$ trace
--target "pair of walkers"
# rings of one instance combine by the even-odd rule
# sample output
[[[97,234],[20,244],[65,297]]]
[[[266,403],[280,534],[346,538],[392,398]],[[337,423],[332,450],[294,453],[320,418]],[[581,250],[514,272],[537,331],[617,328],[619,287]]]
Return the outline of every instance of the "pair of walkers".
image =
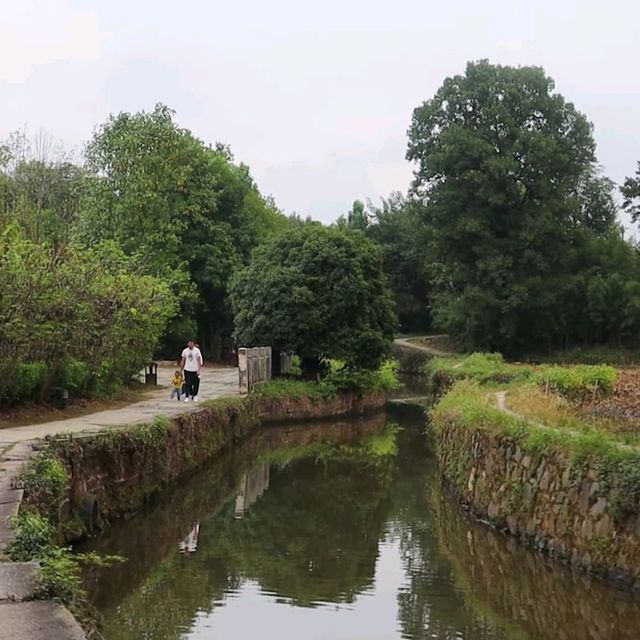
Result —
[[[179,400],[182,392],[184,393],[184,402],[192,401],[197,402],[200,382],[200,371],[203,365],[203,358],[200,350],[193,340],[189,340],[186,348],[182,351],[180,365],[180,370],[174,373],[172,397],[176,396]]]

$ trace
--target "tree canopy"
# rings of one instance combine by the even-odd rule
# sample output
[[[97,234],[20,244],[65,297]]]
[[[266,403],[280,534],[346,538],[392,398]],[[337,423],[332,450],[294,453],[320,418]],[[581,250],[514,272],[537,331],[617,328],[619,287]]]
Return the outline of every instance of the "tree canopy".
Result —
[[[640,162],[639,160],[635,176],[626,178],[626,179],[620,190],[624,198],[623,207],[630,214],[633,221],[637,222],[640,217]]]
[[[434,97],[415,109],[409,133],[407,158],[417,164],[412,190],[424,202],[425,256],[434,293],[433,307],[437,322],[468,346],[510,350],[523,349],[552,336],[557,312],[562,302],[563,290],[574,269],[581,244],[590,237],[611,234],[616,209],[611,196],[612,183],[598,176],[595,163],[595,146],[589,121],[554,90],[554,82],[538,67],[501,67],[483,61],[468,64],[464,75],[447,78]]]
[[[356,367],[373,368],[378,364],[390,345],[395,327],[395,317],[392,298],[383,272],[379,250],[361,234],[311,223],[304,224],[284,235],[277,236],[256,250],[249,266],[238,272],[233,282],[231,300],[235,315],[237,340],[245,344],[270,345],[279,350],[296,352],[305,362],[334,357]]]
[[[411,197],[404,197],[400,192],[395,192],[381,202],[380,206],[369,205],[371,223],[366,227],[366,235],[380,246],[383,258],[383,266],[395,299],[400,328],[405,332],[430,330],[432,321],[429,305],[430,295],[429,285],[426,269],[425,243],[426,239],[422,221],[423,207],[418,199]]]
[[[173,110],[158,104],[152,112],[123,113],[113,116],[97,130],[87,147],[87,165],[91,176],[88,202],[81,221],[80,235],[87,245],[106,239],[113,240],[149,272],[169,279],[182,304],[180,319],[168,341],[168,351],[175,351],[188,334],[196,334],[205,348],[218,355],[223,331],[230,335],[232,322],[227,299],[227,285],[233,271],[247,261],[252,248],[271,234],[287,226],[287,219],[258,191],[247,166],[235,164],[231,152],[222,145],[209,147],[175,123]]]

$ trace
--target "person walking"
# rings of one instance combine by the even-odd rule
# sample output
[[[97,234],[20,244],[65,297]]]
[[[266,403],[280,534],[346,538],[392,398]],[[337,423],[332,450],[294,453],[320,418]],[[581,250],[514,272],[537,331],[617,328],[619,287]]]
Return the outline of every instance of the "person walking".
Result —
[[[189,340],[186,348],[182,351],[181,358],[181,371],[184,375],[186,386],[186,395],[184,401],[187,402],[190,400],[198,402],[199,376],[200,370],[203,365],[203,360],[201,352],[195,345],[194,340]]]
[[[174,373],[174,376],[171,383],[172,387],[171,395],[171,399],[175,398],[179,401],[181,397],[184,381],[183,376],[180,370],[176,370]]]

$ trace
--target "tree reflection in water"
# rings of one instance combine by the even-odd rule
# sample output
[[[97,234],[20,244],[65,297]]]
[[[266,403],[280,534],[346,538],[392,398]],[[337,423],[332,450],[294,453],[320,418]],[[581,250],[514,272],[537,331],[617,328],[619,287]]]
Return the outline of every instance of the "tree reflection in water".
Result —
[[[105,615],[105,640],[176,640],[180,638],[238,637],[237,628],[255,615],[255,634],[262,638],[400,638],[454,640],[630,639],[640,626],[640,611],[632,598],[556,566],[495,533],[470,521],[441,489],[434,459],[428,451],[422,423],[402,420],[403,429],[381,417],[363,422],[267,429],[215,461],[196,476],[158,497],[143,513],[108,530],[92,545],[107,553],[121,553],[131,560],[87,576],[97,606]],[[177,544],[192,532],[194,522],[200,522],[196,553],[181,554]],[[264,602],[277,609],[281,626],[264,626]],[[389,566],[398,583],[387,585]],[[219,625],[227,619],[226,633]]]

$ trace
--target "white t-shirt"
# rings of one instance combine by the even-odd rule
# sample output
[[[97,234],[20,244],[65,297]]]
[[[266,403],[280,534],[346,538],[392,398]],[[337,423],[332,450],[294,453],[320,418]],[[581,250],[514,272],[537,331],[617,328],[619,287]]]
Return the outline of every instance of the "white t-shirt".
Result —
[[[197,372],[203,364],[203,358],[200,350],[196,346],[191,349],[187,347],[183,351],[181,355],[185,362],[184,367],[184,371]]]

